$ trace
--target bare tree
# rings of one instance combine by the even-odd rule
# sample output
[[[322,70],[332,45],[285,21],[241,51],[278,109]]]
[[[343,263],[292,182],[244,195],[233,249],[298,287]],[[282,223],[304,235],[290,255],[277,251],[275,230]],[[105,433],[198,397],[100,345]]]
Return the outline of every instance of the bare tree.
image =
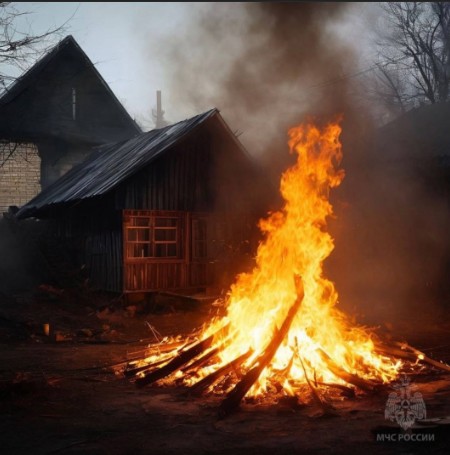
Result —
[[[50,49],[63,34],[70,19],[58,27],[47,29],[40,33],[34,33],[30,26],[24,26],[25,22],[21,20],[32,13],[29,11],[20,11],[16,6],[14,2],[0,2],[0,95],[6,90],[14,80],[18,77],[16,73],[20,74]],[[5,164],[5,163],[15,155],[18,149],[18,143],[11,143],[6,140],[0,140],[0,170]]]
[[[376,93],[389,109],[403,112],[419,105],[448,101],[450,94],[450,2],[384,2],[380,4],[385,14],[379,41],[377,43],[379,59],[376,73]]]
[[[55,28],[50,28],[41,33],[34,33],[28,26],[26,30],[19,27],[18,23],[23,17],[32,14],[28,12],[19,11],[14,2],[0,2],[0,90],[4,89],[16,78],[12,71],[17,68],[22,71],[28,66],[49,50],[55,43],[55,39],[60,38],[65,30],[68,21],[61,25]]]

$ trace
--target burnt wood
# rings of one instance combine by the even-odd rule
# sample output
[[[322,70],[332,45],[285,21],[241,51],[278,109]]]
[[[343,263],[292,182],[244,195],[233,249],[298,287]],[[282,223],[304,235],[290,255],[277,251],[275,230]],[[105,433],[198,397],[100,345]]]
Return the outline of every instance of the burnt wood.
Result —
[[[290,326],[302,303],[304,294],[303,284],[300,277],[296,276],[295,279],[297,293],[297,297],[294,303],[289,310],[280,328],[275,330],[272,339],[269,344],[255,362],[253,366],[236,385],[222,402],[218,411],[219,418],[224,418],[236,409],[239,405],[242,399],[257,380],[262,372],[270,362],[276,353],[280,345],[288,333]]]
[[[342,379],[346,382],[355,386],[364,391],[369,392],[373,392],[375,389],[375,385],[368,381],[354,374],[348,372],[336,364],[327,353],[320,348],[317,349],[322,359],[327,365],[331,372],[336,376]]]
[[[201,394],[224,376],[234,370],[238,368],[253,354],[253,350],[250,349],[245,353],[239,356],[233,360],[223,366],[214,372],[205,377],[201,380],[189,388],[188,394],[197,396],[201,395]]]
[[[160,368],[151,371],[143,377],[136,379],[135,383],[139,388],[157,381],[167,376],[176,371],[193,359],[204,352],[207,349],[213,345],[213,343],[225,335],[228,330],[228,325],[227,325],[208,337],[196,343],[192,346],[176,353],[176,356],[168,363]]]
[[[408,360],[414,362],[418,361],[424,363],[426,363],[437,368],[445,371],[450,372],[450,366],[442,362],[440,362],[429,357],[421,351],[415,348],[404,343],[396,343],[396,346],[379,345],[375,348],[378,353]]]

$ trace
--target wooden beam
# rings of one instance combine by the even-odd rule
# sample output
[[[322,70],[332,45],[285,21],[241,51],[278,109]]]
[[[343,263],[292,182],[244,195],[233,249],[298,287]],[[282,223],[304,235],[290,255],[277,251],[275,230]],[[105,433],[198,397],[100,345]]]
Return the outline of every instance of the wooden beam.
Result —
[[[406,349],[410,351],[411,351],[412,355],[413,353],[419,361],[423,362],[445,371],[450,372],[450,366],[442,362],[437,361],[433,359],[432,359],[422,352],[411,346],[406,343],[396,343],[402,350]]]
[[[336,411],[334,407],[330,404],[322,399],[317,388],[309,379],[302,359],[300,355],[297,343],[297,339],[295,338],[297,355],[300,361],[304,374],[305,379],[311,391],[314,400],[319,406],[322,410],[325,415],[336,415]]]
[[[201,380],[189,388],[188,394],[198,396],[202,394],[206,390],[220,379],[220,378],[239,367],[253,354],[253,350],[249,349],[247,352],[241,355],[235,359],[229,362],[214,372],[205,377]]]
[[[297,292],[297,297],[294,303],[289,310],[279,330],[275,328],[274,334],[269,344],[255,362],[253,366],[236,385],[222,402],[219,408],[219,417],[223,418],[235,410],[239,405],[242,399],[257,380],[265,368],[271,361],[288,332],[293,320],[299,309],[303,300],[304,292],[303,285],[300,277],[295,276],[295,281]]]
[[[143,387],[167,376],[176,371],[181,367],[202,353],[207,349],[212,346],[214,342],[221,339],[228,330],[229,325],[226,325],[214,334],[198,342],[191,347],[181,351],[168,363],[158,369],[153,370],[144,376],[136,379],[135,384],[139,387]]]
[[[414,348],[405,343],[397,342],[394,344],[397,346],[381,345],[375,345],[375,351],[380,354],[388,356],[395,357],[413,362],[419,362],[426,363],[444,371],[450,372],[450,366],[442,362],[437,361],[429,357],[421,351]]]
[[[123,373],[125,377],[132,377],[139,373],[139,372],[143,372],[148,370],[152,370],[157,367],[165,363],[170,359],[166,358],[162,360],[161,360],[148,364],[137,367],[131,368],[127,367]]]
[[[193,362],[186,365],[186,366],[180,369],[184,373],[186,373],[194,369],[196,369],[200,368],[208,362],[208,361],[219,353],[220,349],[221,348],[217,347],[207,352],[203,355]]]
[[[348,372],[336,364],[327,353],[320,348],[318,348],[318,351],[321,356],[322,360],[326,363],[330,371],[336,376],[342,379],[346,382],[355,386],[367,392],[371,392],[375,390],[375,385],[364,379],[354,374]]]

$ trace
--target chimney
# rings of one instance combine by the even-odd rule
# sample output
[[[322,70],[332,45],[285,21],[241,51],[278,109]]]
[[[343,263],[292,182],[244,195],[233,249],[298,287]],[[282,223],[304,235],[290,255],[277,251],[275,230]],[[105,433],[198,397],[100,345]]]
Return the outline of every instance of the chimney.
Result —
[[[156,113],[154,113],[154,120],[155,126],[156,128],[160,128],[165,127],[166,123],[164,119],[164,111],[162,110],[161,91],[159,90],[156,92],[157,96],[157,104]]]

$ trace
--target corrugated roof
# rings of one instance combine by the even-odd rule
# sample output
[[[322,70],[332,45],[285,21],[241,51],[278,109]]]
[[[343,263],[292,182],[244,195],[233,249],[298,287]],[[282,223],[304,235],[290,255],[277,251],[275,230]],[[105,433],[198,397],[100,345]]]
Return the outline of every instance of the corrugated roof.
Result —
[[[102,146],[98,148],[83,162],[73,168],[27,203],[15,214],[19,218],[26,218],[32,216],[41,209],[52,205],[77,201],[101,195],[106,193],[150,163],[186,135],[202,123],[211,117],[218,114],[218,110],[215,108],[191,118],[163,128],[152,130],[122,142]]]

